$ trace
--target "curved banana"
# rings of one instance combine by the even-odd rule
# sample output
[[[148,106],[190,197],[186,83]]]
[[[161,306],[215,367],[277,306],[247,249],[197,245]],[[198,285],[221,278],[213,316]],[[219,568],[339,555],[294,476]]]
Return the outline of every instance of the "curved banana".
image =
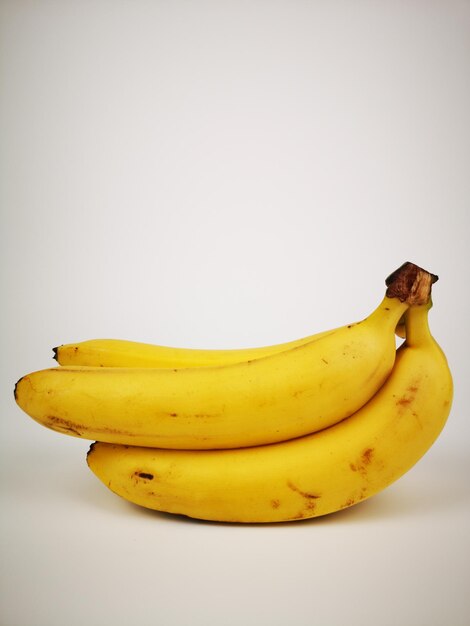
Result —
[[[267,356],[288,350],[321,338],[339,330],[334,328],[295,340],[266,346],[237,349],[193,349],[181,348],[117,339],[95,339],[61,345],[53,348],[53,354],[58,363],[63,366],[74,365],[100,367],[151,367],[164,368],[209,367],[234,364]],[[398,322],[395,332],[400,338],[405,338],[404,321],[403,315]],[[392,281],[393,273],[387,280],[387,285]]]
[[[167,368],[208,367],[230,365],[260,358],[288,350],[321,338],[339,330],[335,328],[292,341],[266,346],[232,349],[211,349],[179,348],[119,339],[94,339],[65,344],[53,348],[53,356],[59,364],[63,366],[73,365],[99,367],[142,367]],[[397,325],[395,332],[399,337],[404,338],[404,325],[401,319]]]
[[[99,443],[92,444],[87,458],[89,466],[99,479],[115,493],[136,504],[149,508],[207,520],[231,522],[279,522],[321,516],[350,506],[374,495],[395,481],[413,466],[432,445],[446,422],[452,399],[452,380],[445,356],[431,335],[427,323],[427,306],[411,308],[407,315],[407,341],[399,348],[395,366],[385,385],[362,409],[341,423],[320,432],[291,441],[265,446],[235,450],[189,451],[163,450]]]
[[[20,407],[33,418],[45,426],[70,435],[114,443],[164,448],[194,449],[233,448],[271,443],[296,437],[328,427],[350,415],[368,401],[387,379],[395,359],[395,326],[407,307],[417,301],[427,302],[434,276],[412,264],[405,264],[388,284],[387,294],[373,313],[365,320],[308,343],[277,354],[239,364],[217,367],[175,369],[131,368],[106,368],[73,366],[53,368],[29,374],[18,381],[14,394]]]
[[[337,329],[333,329],[293,341],[267,346],[251,348],[218,350],[214,349],[198,349],[178,348],[124,340],[116,339],[95,339],[74,343],[64,344],[53,349],[54,357],[61,366],[73,365],[103,367],[139,367],[162,368],[213,367],[234,364],[260,358],[288,350],[328,335]]]

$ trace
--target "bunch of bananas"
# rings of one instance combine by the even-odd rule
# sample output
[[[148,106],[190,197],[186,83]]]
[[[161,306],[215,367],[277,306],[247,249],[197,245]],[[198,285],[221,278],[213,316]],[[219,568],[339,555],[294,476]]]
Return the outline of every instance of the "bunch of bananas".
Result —
[[[226,351],[171,348],[118,340],[94,340],[59,346],[54,352],[60,366],[35,372],[21,378],[15,386],[15,400],[26,413],[46,427],[73,436],[94,440],[87,455],[88,466],[113,492],[141,506],[202,519],[232,522],[280,522],[324,515],[358,503],[384,489],[411,468],[431,446],[445,424],[451,406],[453,387],[446,357],[430,333],[428,322],[432,285],[438,278],[408,261],[387,278],[384,300],[365,320],[295,341],[268,347]],[[397,350],[395,334],[406,338]]]

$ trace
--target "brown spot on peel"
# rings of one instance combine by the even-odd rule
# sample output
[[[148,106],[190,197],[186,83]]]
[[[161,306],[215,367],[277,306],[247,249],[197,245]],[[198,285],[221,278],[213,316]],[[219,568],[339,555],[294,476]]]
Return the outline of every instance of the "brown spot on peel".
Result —
[[[396,403],[399,406],[405,406],[409,405],[412,401],[412,398],[408,398],[405,396],[400,398],[399,398]]]
[[[349,466],[351,471],[358,472],[364,476],[367,472],[367,466],[372,462],[374,454],[374,448],[366,448],[362,453],[360,459],[354,463],[350,461]]]
[[[82,433],[78,430],[79,426],[68,420],[55,416],[48,416],[46,419],[45,426],[57,431],[62,432],[73,435],[73,436],[82,437]]]
[[[370,464],[373,456],[374,449],[372,448],[367,448],[362,454],[362,460],[364,465],[366,465]]]
[[[296,520],[298,519],[309,518],[313,516],[313,512],[316,507],[316,500],[321,497],[320,494],[318,494],[301,490],[299,487],[290,481],[287,481],[288,488],[297,493],[304,499],[303,506],[299,512],[294,516],[290,519]]]
[[[407,389],[407,393],[408,391],[410,395],[404,395],[397,400],[396,399],[396,404],[397,406],[406,407],[408,406],[414,401],[417,390],[418,392],[418,388],[417,384],[411,384]]]
[[[60,417],[49,415],[43,422],[44,426],[60,432],[62,432],[83,438],[99,439],[100,438],[93,435],[97,434],[125,435],[127,437],[135,436],[135,433],[116,428],[106,427],[94,427],[90,429],[82,425]],[[91,435],[86,431],[91,431]]]
[[[288,480],[287,485],[291,490],[296,492],[300,494],[303,497],[307,499],[317,499],[321,497],[319,494],[309,493],[311,492],[306,492],[301,490],[295,485],[290,481],[289,482]]]
[[[154,479],[154,475],[150,473],[137,471],[133,473],[135,474],[134,475],[140,478],[147,480],[152,480]]]

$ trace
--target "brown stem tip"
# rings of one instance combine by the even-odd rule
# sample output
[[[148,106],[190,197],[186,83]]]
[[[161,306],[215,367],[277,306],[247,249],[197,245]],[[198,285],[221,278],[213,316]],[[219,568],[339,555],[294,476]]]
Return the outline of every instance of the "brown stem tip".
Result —
[[[391,298],[397,297],[400,301],[405,302],[411,306],[422,305],[428,303],[431,293],[432,284],[438,280],[438,276],[431,273],[410,262],[406,262],[391,274],[385,281],[387,288],[386,295]]]

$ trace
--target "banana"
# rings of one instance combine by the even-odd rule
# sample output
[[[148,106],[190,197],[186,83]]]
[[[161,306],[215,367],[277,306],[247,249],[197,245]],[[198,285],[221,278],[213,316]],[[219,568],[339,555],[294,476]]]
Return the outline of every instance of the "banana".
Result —
[[[163,450],[103,443],[92,444],[87,457],[89,467],[99,479],[115,493],[136,504],[144,507],[206,520],[253,523],[290,521],[325,515],[356,504],[378,493],[403,475],[426,453],[442,430],[450,410],[453,390],[452,379],[445,355],[431,335],[428,324],[426,305],[410,308],[406,317],[406,342],[399,348],[394,368],[386,383],[366,405],[346,420],[325,430],[291,441],[246,449],[197,451]]]
[[[335,332],[336,328],[289,342],[266,346],[252,348],[219,350],[213,349],[196,349],[180,348],[116,339],[95,339],[74,343],[64,344],[53,349],[54,357],[60,365],[65,366],[73,365],[103,367],[135,367],[168,368],[209,367],[234,364],[260,358],[288,350],[321,338]]]
[[[63,344],[53,348],[53,356],[60,365],[64,366],[73,365],[103,367],[138,367],[169,368],[204,367],[227,365],[244,362],[271,355],[291,349],[321,338],[339,330],[335,328],[291,341],[272,345],[239,349],[190,349],[165,346],[119,339],[93,339],[75,343]],[[395,329],[396,335],[404,339],[404,318],[402,315]]]
[[[432,283],[438,278],[413,264],[407,262],[387,279],[387,292],[381,303],[364,321],[344,327],[333,333],[283,352],[246,362],[217,367],[191,368],[115,368],[75,366],[52,368],[32,373],[19,380],[15,389],[16,402],[31,417],[45,426],[70,435],[113,443],[164,448],[191,449],[234,448],[279,442],[326,428],[346,418],[367,402],[383,384],[392,369],[395,358],[395,327],[408,306],[428,301]]]
[[[249,361],[285,351],[305,344],[333,333],[339,330],[335,328],[288,342],[265,346],[234,349],[202,349],[173,347],[119,339],[94,339],[61,345],[52,349],[54,357],[61,366],[75,365],[99,367],[135,367],[176,368],[222,366]],[[397,336],[404,338],[404,325],[401,318],[395,330]]]

